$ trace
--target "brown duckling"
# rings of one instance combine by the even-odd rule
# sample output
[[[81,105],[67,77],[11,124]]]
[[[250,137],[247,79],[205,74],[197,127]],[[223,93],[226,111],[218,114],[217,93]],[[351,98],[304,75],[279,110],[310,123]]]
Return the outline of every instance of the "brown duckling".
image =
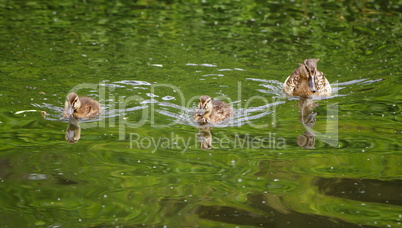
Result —
[[[209,123],[218,123],[232,116],[233,116],[233,108],[231,107],[227,104],[221,101],[217,100],[212,100],[210,96],[204,95],[200,97],[200,101],[195,114],[194,117],[194,121],[200,124],[201,125]]]
[[[309,95],[324,96],[331,96],[332,89],[328,81],[325,77],[323,73],[317,70],[317,63],[320,59],[306,59],[303,64],[299,64],[300,66],[288,77],[284,83],[283,87],[283,91],[289,96],[293,96],[308,97]]]
[[[67,99],[65,105],[65,109],[63,115],[63,116],[68,118],[72,117],[76,119],[85,118],[89,118],[100,114],[101,112],[101,108],[98,102],[91,98],[87,97],[80,97],[75,93],[71,93],[67,95]]]

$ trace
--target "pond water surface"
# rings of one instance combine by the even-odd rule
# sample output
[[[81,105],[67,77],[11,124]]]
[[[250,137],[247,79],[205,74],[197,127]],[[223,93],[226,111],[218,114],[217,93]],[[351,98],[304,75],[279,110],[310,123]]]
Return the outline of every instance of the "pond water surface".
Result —
[[[0,227],[313,227],[402,227],[402,170],[401,75],[402,19],[401,1],[253,1],[95,1],[0,1],[0,72],[2,79],[0,94]],[[304,59],[319,58],[318,69],[324,72],[335,92],[329,97],[306,100],[286,97],[282,91],[282,84]],[[98,118],[80,121],[80,139],[72,145],[65,138],[68,121],[62,117],[66,96],[70,91],[99,100],[104,112]],[[192,120],[200,95],[209,95],[229,103],[234,109],[234,116],[221,125],[199,130]],[[309,124],[301,124],[304,118]]]

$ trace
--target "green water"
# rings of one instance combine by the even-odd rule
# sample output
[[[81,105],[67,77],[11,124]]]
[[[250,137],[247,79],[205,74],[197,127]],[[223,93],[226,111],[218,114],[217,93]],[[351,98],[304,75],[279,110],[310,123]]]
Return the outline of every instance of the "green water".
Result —
[[[401,80],[402,14],[400,1],[251,1],[93,1],[0,1],[0,138],[0,227],[310,227],[402,227]],[[299,121],[298,99],[286,98],[281,91],[281,84],[306,58],[319,58],[318,69],[324,72],[334,88],[334,94],[326,99],[315,99],[315,124],[312,128],[315,136],[310,150],[302,147],[297,139],[307,130]],[[205,94],[224,100],[235,108],[235,116],[224,126],[216,126],[211,130],[212,150],[201,150],[198,130],[191,121],[200,95]],[[98,120],[81,122],[81,137],[76,144],[68,144],[64,135],[69,122],[62,118],[65,96],[71,91],[99,100],[104,111]],[[39,111],[46,111],[45,119]]]

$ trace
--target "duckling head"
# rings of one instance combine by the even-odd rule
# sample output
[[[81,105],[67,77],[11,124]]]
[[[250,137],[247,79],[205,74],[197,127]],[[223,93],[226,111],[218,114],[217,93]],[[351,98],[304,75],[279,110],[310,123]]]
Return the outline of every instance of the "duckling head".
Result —
[[[71,116],[74,112],[76,110],[80,108],[81,104],[81,103],[77,94],[75,93],[71,93],[67,95],[67,105],[68,103],[67,112],[67,116]]]
[[[198,107],[196,111],[196,115],[200,117],[202,117],[206,119],[209,119],[210,114],[211,115],[213,108],[211,97],[206,95],[204,95],[200,97],[200,101]]]
[[[308,77],[308,83],[309,89],[312,93],[316,93],[317,89],[316,88],[315,79],[317,72],[317,62],[320,60],[318,59],[306,59],[304,62],[305,69]]]

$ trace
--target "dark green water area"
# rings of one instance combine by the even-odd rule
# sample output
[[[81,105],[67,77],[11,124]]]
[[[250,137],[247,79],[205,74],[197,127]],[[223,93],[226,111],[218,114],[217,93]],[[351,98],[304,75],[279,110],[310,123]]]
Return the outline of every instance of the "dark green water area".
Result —
[[[108,1],[82,0],[62,1],[0,0],[0,227],[240,227],[296,228],[359,227],[402,227],[402,55],[402,2],[374,0],[364,1],[318,1],[302,0],[284,1],[140,0],[136,1],[116,0]],[[330,97],[314,97],[312,113],[315,125],[303,126],[297,97],[286,97],[282,91],[282,82],[306,59],[319,58],[318,69],[324,73],[334,90]],[[62,117],[66,96],[70,91],[99,100],[103,111],[99,118],[80,121],[80,139],[72,145],[65,138],[68,121]],[[214,126],[208,134],[199,130],[192,120],[200,95],[207,95],[224,101],[234,107],[234,116],[224,124]],[[206,150],[200,145],[208,136],[213,148]]]

